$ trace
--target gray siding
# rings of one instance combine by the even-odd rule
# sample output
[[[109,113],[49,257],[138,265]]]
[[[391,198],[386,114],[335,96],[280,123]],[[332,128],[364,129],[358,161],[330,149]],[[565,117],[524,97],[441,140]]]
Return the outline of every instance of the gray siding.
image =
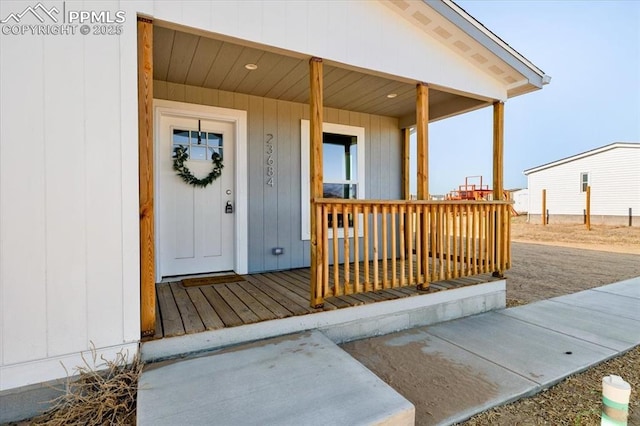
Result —
[[[300,142],[300,120],[309,118],[308,105],[191,86],[154,81],[154,97],[161,99],[238,109],[248,111],[248,132],[249,232],[249,272],[257,272],[286,269],[309,266],[309,241],[301,241],[301,222],[300,199],[301,195]],[[366,199],[399,199],[401,195],[401,135],[396,118],[379,116],[329,108],[325,108],[325,122],[365,127],[366,144]],[[275,183],[273,187],[266,185],[265,172],[267,134],[273,134],[272,144],[275,149]],[[276,256],[271,254],[272,247],[284,247],[284,255]]]

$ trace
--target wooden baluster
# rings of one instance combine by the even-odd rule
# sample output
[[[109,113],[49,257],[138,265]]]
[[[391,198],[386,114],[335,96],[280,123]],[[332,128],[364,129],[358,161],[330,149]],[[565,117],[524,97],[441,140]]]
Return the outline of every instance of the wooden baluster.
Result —
[[[399,213],[399,221],[400,257],[400,286],[405,286],[405,256],[406,252],[405,239],[406,231],[405,227],[406,209],[405,205],[401,205]]]
[[[369,206],[365,204],[364,209],[363,225],[364,229],[364,242],[363,240],[364,248],[364,292],[370,291],[371,287],[369,276],[369,213]]]
[[[438,255],[437,243],[438,239],[438,230],[437,226],[439,218],[438,217],[438,208],[436,204],[430,205],[430,224],[431,242],[430,246],[431,254],[431,282],[437,281],[437,273],[438,267],[437,263]]]
[[[480,258],[480,273],[487,273],[487,265],[486,248],[487,244],[486,235],[486,218],[487,214],[486,209],[486,205],[482,205],[480,211],[481,209],[480,220]]]
[[[495,221],[495,206],[496,205],[492,204],[486,207],[488,211],[487,218],[487,234],[488,248],[487,252],[488,260],[488,265],[487,272],[493,272],[495,268],[495,235],[494,231]]]
[[[511,267],[511,255],[512,257],[511,248],[511,222],[512,221],[508,220],[507,225],[507,237],[506,241],[507,247],[507,252],[506,269],[510,269]]]
[[[339,237],[338,228],[338,220],[337,205],[333,204],[332,207],[332,219],[333,241],[333,261],[334,283],[334,295],[338,296],[342,294],[342,288],[341,283],[339,277],[339,248],[338,241]]]
[[[453,251],[452,258],[453,265],[452,274],[452,278],[456,278],[459,277],[458,271],[459,247],[459,234],[458,230],[459,210],[459,205],[455,204],[457,205],[452,206],[452,242],[453,246],[452,251]]]
[[[422,210],[422,237],[421,241],[422,249],[423,281],[424,287],[425,289],[429,281],[429,205],[423,205]]]
[[[357,293],[361,292],[360,285],[360,279],[359,274],[360,270],[359,251],[359,206],[354,204],[353,209],[353,222],[354,244],[354,292]]]
[[[491,261],[490,272],[493,272],[497,270],[498,266],[497,252],[499,247],[498,245],[499,241],[496,227],[497,223],[496,221],[497,217],[497,204],[492,203],[490,207],[489,224],[490,222],[490,233],[489,235],[492,241],[490,254],[491,256]]]
[[[420,214],[422,206],[420,205],[416,205],[414,214],[415,228],[415,240],[416,262],[416,283],[418,284],[422,282],[421,271],[422,273],[422,260],[421,233],[422,229],[421,222],[421,218]]]
[[[495,212],[494,223],[495,253],[494,266],[493,271],[496,272],[501,273],[502,269],[502,240],[503,238],[501,233],[502,229],[501,223],[502,219],[502,205],[495,205],[493,209]]]
[[[472,207],[472,265],[472,275],[478,275],[479,250],[479,221],[478,215],[479,205],[475,204]]]
[[[413,207],[410,203],[407,208],[407,217],[406,224],[409,236],[407,240],[407,246],[408,268],[408,285],[414,285],[413,268]]]
[[[397,275],[396,277],[397,269],[397,262],[396,255],[397,255],[396,248],[396,220],[397,206],[393,205],[391,208],[391,250],[392,268],[392,272],[391,287],[393,288],[397,286]]]
[[[506,271],[508,269],[507,265],[508,249],[509,243],[508,232],[509,226],[511,219],[511,214],[510,205],[503,206],[502,223],[502,228],[501,230],[503,237],[502,266],[501,264],[502,271]]]
[[[439,268],[439,272],[438,281],[444,279],[445,275],[445,261],[444,254],[445,250],[446,226],[445,222],[447,219],[445,213],[445,209],[443,205],[439,205],[438,212],[439,219],[438,228],[439,239],[438,243],[439,261],[440,263]]]
[[[502,249],[502,262],[501,267],[502,273],[508,269],[508,249],[510,242],[509,236],[508,234],[511,217],[510,214],[510,205],[504,205],[503,208],[502,216],[501,235],[504,235],[502,240],[503,244]]]
[[[373,232],[373,273],[374,275],[373,290],[376,291],[378,290],[379,282],[378,259],[379,255],[378,248],[378,206],[374,205],[372,210]]]
[[[389,288],[388,273],[388,239],[387,222],[388,206],[383,204],[382,209],[382,266],[383,271],[382,284],[384,289]]]
[[[444,224],[445,228],[444,232],[445,242],[445,275],[446,279],[451,279],[451,239],[450,241],[451,233],[451,205],[447,204],[445,207],[445,211]]]
[[[465,238],[465,276],[471,275],[471,243],[472,239],[471,230],[471,226],[472,222],[471,217],[471,206],[468,204],[466,204],[465,209],[465,231],[466,229]]]
[[[485,260],[484,253],[484,207],[485,206],[481,205],[478,208],[478,273],[484,273],[484,262]]]
[[[331,294],[329,284],[329,270],[330,272],[329,263],[329,229],[328,220],[329,210],[328,205],[323,205],[321,211],[322,215],[318,217],[322,222],[322,233],[320,237],[322,252],[322,265],[323,297],[327,297]]]
[[[349,208],[346,204],[342,206],[343,210],[343,226],[344,236],[343,240],[344,260],[344,294],[350,294],[352,293],[350,281],[350,246],[349,242],[350,238],[349,233]]]

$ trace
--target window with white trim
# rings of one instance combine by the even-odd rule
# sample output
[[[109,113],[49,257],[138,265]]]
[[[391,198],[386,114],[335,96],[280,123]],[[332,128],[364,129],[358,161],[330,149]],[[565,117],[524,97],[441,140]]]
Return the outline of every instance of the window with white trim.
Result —
[[[365,129],[361,127],[351,126],[329,123],[323,123],[323,198],[365,199]],[[310,160],[309,156],[310,140],[310,124],[308,120],[301,120],[301,182],[302,240],[310,240]],[[349,229],[349,236],[353,236],[352,221],[351,216],[346,222],[340,213],[336,219],[338,223],[338,238],[343,238],[345,226]],[[330,229],[334,219],[330,217]],[[331,228],[329,238],[333,237]]]
[[[580,176],[581,176],[580,180],[581,184],[581,192],[587,192],[587,188],[589,185],[589,173],[587,172],[582,172]]]

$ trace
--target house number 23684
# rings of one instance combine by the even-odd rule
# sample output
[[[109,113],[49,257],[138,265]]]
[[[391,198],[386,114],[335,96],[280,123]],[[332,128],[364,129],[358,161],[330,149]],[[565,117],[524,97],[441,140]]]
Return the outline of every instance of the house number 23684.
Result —
[[[275,176],[276,172],[275,165],[275,147],[273,143],[274,136],[271,134],[266,134],[267,138],[265,142],[265,171],[266,185],[273,187],[275,184]]]

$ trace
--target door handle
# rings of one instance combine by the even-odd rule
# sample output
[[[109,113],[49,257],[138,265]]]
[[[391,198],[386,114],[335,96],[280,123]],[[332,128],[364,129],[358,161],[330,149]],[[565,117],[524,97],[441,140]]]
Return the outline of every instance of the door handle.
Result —
[[[225,213],[228,214],[232,214],[233,212],[233,206],[231,202],[229,201],[227,201],[225,208]]]

